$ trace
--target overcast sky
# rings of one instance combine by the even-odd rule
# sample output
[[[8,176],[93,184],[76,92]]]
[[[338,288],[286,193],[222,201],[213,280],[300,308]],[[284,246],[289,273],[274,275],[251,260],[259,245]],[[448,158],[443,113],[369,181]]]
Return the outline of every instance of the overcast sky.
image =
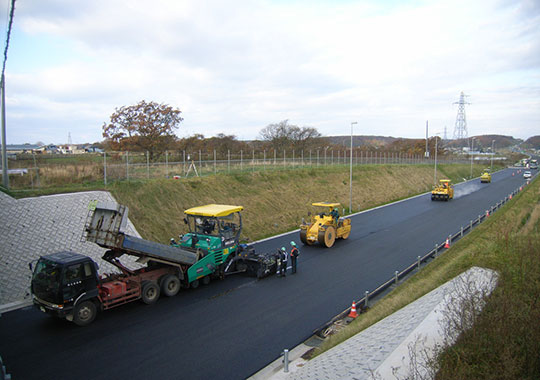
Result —
[[[469,135],[501,134],[524,138],[540,134],[540,2],[536,0],[359,1],[257,0],[248,1],[190,0],[17,0],[6,71],[7,144],[30,143],[66,143],[70,133],[73,143],[102,141],[102,124],[108,121],[115,108],[145,100],[168,104],[181,110],[184,118],[177,133],[180,138],[197,133],[210,137],[219,133],[234,134],[240,139],[254,139],[266,125],[288,119],[290,124],[315,127],[324,135],[349,135],[352,121],[357,121],[354,133],[402,137],[424,137],[426,119],[432,133],[443,133],[446,125],[449,138],[453,135],[460,92],[469,95],[466,111]],[[4,41],[10,0],[3,0],[2,13]]]

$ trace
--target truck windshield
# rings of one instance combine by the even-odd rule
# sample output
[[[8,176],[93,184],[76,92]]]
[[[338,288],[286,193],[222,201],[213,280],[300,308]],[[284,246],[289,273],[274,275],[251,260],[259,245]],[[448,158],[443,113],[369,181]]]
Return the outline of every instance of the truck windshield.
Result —
[[[38,297],[49,302],[55,302],[59,294],[59,289],[61,273],[61,266],[54,262],[46,259],[41,258],[37,263],[32,278],[32,285],[34,294]]]

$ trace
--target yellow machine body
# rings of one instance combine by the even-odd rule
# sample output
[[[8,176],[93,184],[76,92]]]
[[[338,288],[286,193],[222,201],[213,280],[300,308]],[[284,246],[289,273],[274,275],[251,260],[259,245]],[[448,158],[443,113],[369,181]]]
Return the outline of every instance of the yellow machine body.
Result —
[[[321,209],[317,213],[312,215],[309,223],[303,222],[300,228],[300,240],[307,245],[312,245],[318,243],[327,247],[332,247],[338,238],[345,239],[349,237],[351,230],[351,219],[339,218],[339,203],[321,202],[316,202],[311,205]]]
[[[491,176],[490,171],[489,169],[485,169],[482,174],[480,178],[482,184],[483,183],[490,183],[491,181]]]
[[[431,200],[437,200],[448,201],[448,200],[453,198],[454,194],[454,189],[452,185],[451,186],[451,181],[447,179],[441,179],[439,182],[438,186],[436,186],[433,190],[432,189]]]

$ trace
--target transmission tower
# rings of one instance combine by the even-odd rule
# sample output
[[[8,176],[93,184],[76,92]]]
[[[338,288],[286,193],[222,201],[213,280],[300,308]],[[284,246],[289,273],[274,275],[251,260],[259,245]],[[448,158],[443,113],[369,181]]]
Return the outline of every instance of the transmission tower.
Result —
[[[469,105],[471,104],[465,101],[465,96],[469,96],[461,92],[459,102],[455,102],[452,104],[458,104],[458,109],[453,137],[455,139],[466,139],[468,136],[466,117],[465,110],[465,104]]]

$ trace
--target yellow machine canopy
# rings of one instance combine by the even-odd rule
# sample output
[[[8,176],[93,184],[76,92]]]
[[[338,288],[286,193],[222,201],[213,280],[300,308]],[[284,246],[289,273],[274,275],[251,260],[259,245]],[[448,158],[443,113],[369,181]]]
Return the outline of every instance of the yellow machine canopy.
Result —
[[[312,206],[326,207],[337,208],[340,206],[340,203],[321,202],[320,202],[315,202],[317,203],[312,203]]]
[[[240,206],[225,205],[213,204],[195,207],[194,207],[184,211],[186,214],[191,215],[211,217],[220,217],[227,216],[233,213],[242,211],[244,207]]]

